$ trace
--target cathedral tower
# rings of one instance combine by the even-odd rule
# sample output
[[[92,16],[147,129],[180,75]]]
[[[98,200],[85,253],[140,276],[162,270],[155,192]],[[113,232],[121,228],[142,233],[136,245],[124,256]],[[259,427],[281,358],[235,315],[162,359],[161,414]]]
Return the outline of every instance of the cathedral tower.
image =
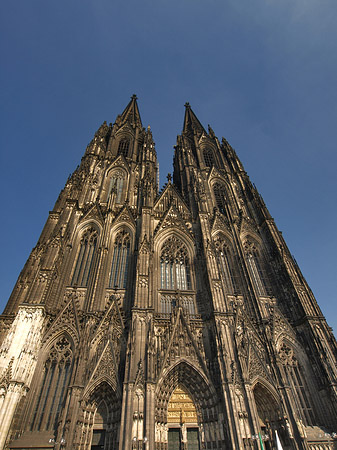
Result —
[[[159,193],[157,156],[151,128],[143,128],[137,102],[134,96],[114,124],[103,123],[88,146],[80,164],[68,180],[48,218],[39,240],[22,271],[1,317],[0,380],[0,449],[152,450],[251,449],[334,449],[337,445],[337,350],[336,341],[318,305],[257,190],[252,184],[234,150],[223,137],[220,143],[210,126],[206,132],[187,102],[182,133],[177,139],[174,156],[174,173]]]

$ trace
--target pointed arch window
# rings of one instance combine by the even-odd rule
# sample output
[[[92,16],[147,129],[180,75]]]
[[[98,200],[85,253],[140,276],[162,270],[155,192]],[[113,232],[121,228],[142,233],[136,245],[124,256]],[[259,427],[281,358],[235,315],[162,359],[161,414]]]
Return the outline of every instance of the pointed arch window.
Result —
[[[211,168],[214,164],[214,157],[213,150],[210,148],[206,148],[203,150],[203,154],[205,166]]]
[[[53,345],[50,350],[43,366],[42,379],[39,385],[39,389],[37,393],[36,402],[33,411],[30,427],[32,431],[55,430],[60,412],[64,401],[67,388],[69,383],[71,371],[73,354],[71,345],[69,341],[65,336],[61,336]]]
[[[88,228],[84,233],[81,240],[79,253],[78,254],[74,272],[71,284],[80,286],[85,287],[87,286],[93,260],[95,249],[97,244],[98,234],[97,230],[93,228]]]
[[[117,234],[114,244],[112,263],[112,265],[109,283],[109,287],[116,288],[125,289],[127,280],[127,274],[129,262],[131,242],[130,234],[124,230]]]
[[[262,296],[268,295],[268,291],[269,291],[265,277],[264,271],[261,264],[261,258],[255,244],[248,240],[244,243],[244,247],[248,268],[252,278],[253,282],[258,294]]]
[[[221,184],[216,182],[213,186],[213,190],[216,203],[216,205],[218,208],[220,212],[224,214],[226,210],[226,194],[225,187]]]
[[[237,291],[236,285],[237,287],[236,279],[234,273],[234,260],[228,245],[224,241],[223,243],[219,238],[215,243],[217,251],[217,256],[220,269],[222,275],[225,283],[225,288],[227,292],[232,294]]]
[[[182,290],[190,290],[191,288],[190,266],[187,249],[181,240],[174,236],[167,239],[163,245],[160,258],[161,280],[161,289],[169,290],[173,290],[177,289]]]
[[[108,199],[110,198],[112,194],[115,194],[115,199],[116,203],[121,203],[122,201],[123,190],[125,181],[125,176],[124,172],[120,171],[115,171],[112,175],[110,182],[110,184],[108,194]]]
[[[125,157],[129,156],[128,155],[129,150],[129,146],[130,140],[126,138],[122,139],[121,140],[119,143],[118,150],[118,154],[120,154],[124,156]]]
[[[279,355],[280,361],[283,366],[285,377],[293,393],[296,407],[298,411],[298,416],[304,421],[306,425],[314,425],[315,420],[312,408],[310,402],[311,395],[306,384],[302,368],[295,356],[293,349],[284,342],[283,342],[279,350]]]

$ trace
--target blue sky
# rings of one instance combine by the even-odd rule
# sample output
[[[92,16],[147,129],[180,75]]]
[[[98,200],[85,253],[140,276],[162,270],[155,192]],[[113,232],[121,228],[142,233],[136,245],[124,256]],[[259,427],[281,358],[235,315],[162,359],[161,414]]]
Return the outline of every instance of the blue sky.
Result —
[[[4,307],[19,273],[36,242],[48,215],[70,172],[74,170],[94,133],[103,121],[114,122],[116,115],[122,111],[132,94],[136,92],[144,127],[151,124],[160,164],[161,184],[172,169],[173,146],[182,126],[185,102],[189,101],[204,127],[210,123],[218,137],[225,136],[238,153],[251,179],[256,185],[303,272],[331,326],[337,331],[336,264],[334,256],[337,252],[336,224],[337,220],[336,196],[337,188],[336,166],[337,118],[337,4],[335,0],[145,0],[141,1],[73,0],[53,2],[38,0],[1,3],[0,45],[1,49],[1,131],[0,135],[2,211],[1,229],[0,306]]]

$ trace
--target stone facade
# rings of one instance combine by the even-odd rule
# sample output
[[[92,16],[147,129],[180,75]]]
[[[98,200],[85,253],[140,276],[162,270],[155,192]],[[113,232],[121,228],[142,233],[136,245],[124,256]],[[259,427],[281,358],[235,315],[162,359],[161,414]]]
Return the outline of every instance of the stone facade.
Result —
[[[151,130],[143,128],[136,100],[135,95],[114,124],[103,123],[88,146],[80,164],[67,181],[49,217],[38,241],[20,275],[1,319],[0,378],[0,449],[30,449],[121,450],[127,449],[166,450],[279,448],[278,441],[284,449],[337,449],[337,389],[336,342],[309,288],[258,192],[252,184],[234,150],[224,138],[220,143],[210,126],[207,133],[187,103],[182,134],[178,136],[174,157],[174,173],[159,193],[157,156]]]

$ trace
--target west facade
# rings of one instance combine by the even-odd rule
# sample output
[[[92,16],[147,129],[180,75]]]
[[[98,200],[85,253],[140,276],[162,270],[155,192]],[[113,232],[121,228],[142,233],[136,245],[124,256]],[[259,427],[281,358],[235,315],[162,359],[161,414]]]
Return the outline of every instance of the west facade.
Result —
[[[48,218],[39,240],[20,275],[1,319],[0,376],[0,449],[17,449],[136,450],[267,449],[337,449],[334,432],[337,428],[337,344],[316,301],[258,192],[252,184],[235,152],[225,139],[220,142],[210,127],[206,131],[187,103],[182,132],[175,147],[173,174],[159,193],[157,156],[151,130],[143,128],[136,100],[135,95],[113,124],[101,126],[88,146],[79,166],[68,180]]]

